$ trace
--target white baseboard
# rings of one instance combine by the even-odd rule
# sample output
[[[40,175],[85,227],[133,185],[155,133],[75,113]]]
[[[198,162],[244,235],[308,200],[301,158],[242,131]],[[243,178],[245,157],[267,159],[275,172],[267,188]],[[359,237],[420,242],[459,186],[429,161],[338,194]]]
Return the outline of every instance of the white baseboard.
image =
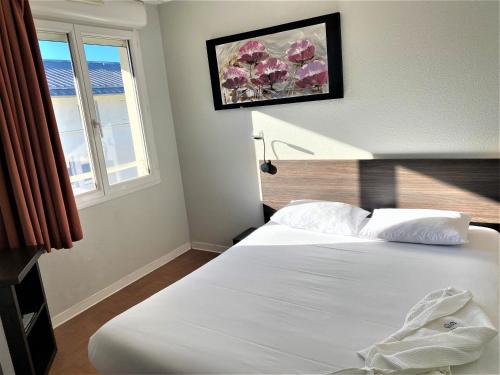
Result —
[[[122,278],[98,292],[72,306],[66,310],[52,317],[52,323],[54,328],[62,324],[91,307],[101,301],[139,279],[143,277],[191,249],[191,243],[188,242],[148,264]]]
[[[198,242],[194,241],[193,243],[192,241],[192,248],[194,249],[213,252],[220,253],[221,253],[228,249],[231,246],[215,244],[203,242]]]

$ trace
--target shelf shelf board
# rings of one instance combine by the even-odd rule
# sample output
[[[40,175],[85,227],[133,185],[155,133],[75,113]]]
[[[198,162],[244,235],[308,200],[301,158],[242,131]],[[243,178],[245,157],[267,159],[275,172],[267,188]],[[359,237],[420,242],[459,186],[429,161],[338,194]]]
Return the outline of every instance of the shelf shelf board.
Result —
[[[23,280],[27,273],[37,261],[40,256],[43,252],[43,247],[39,246],[33,246],[19,249],[6,249],[0,250],[0,287],[18,284]]]
[[[25,334],[28,335],[31,331],[33,327],[36,323],[37,322],[38,318],[43,311],[46,306],[46,305],[45,301],[40,307],[37,312],[35,312],[33,316],[24,328],[25,330]]]

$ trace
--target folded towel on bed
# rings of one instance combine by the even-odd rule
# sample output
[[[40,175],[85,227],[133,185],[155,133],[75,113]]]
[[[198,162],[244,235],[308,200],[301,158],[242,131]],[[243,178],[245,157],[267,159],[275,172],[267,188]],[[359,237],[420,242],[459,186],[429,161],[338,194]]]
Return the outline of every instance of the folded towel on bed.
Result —
[[[465,364],[476,360],[481,356],[484,346],[498,333],[485,313],[472,299],[472,294],[468,291],[461,291],[450,287],[429,293],[409,311],[402,328],[382,341],[357,353],[365,359],[365,366],[360,369],[349,369],[337,371],[333,374],[427,374],[431,375],[451,374],[450,366]]]

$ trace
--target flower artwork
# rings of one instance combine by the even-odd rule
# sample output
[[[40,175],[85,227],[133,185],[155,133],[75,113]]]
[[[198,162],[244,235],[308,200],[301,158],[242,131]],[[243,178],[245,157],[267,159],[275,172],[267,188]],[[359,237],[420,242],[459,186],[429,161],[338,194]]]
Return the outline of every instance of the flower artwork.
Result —
[[[206,41],[216,109],[234,108],[244,106],[263,105],[299,101],[325,99],[342,97],[342,77],[339,13],[242,34]]]
[[[295,84],[299,87],[305,89],[321,90],[323,86],[327,83],[328,77],[328,69],[324,61],[318,60],[313,61],[305,64],[299,68],[296,72],[296,80]]]
[[[246,102],[281,98],[304,95],[328,93],[328,74],[325,24],[295,30],[278,33],[258,38],[225,44],[216,47],[221,89],[222,100],[223,104],[234,104]]]

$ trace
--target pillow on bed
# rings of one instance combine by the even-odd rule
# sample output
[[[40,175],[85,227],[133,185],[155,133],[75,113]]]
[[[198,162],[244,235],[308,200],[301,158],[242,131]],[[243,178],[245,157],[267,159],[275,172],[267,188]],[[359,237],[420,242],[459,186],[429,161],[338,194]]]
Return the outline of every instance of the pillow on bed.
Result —
[[[362,221],[371,213],[358,207],[346,203],[311,200],[299,200],[290,202],[286,207],[279,210],[271,217],[271,221],[295,228],[330,234],[351,235],[357,235]]]
[[[368,222],[361,230],[359,236],[369,238],[378,238],[390,241],[428,244],[447,245],[464,244],[467,240],[467,235],[470,217],[460,212],[425,209],[376,209]]]

